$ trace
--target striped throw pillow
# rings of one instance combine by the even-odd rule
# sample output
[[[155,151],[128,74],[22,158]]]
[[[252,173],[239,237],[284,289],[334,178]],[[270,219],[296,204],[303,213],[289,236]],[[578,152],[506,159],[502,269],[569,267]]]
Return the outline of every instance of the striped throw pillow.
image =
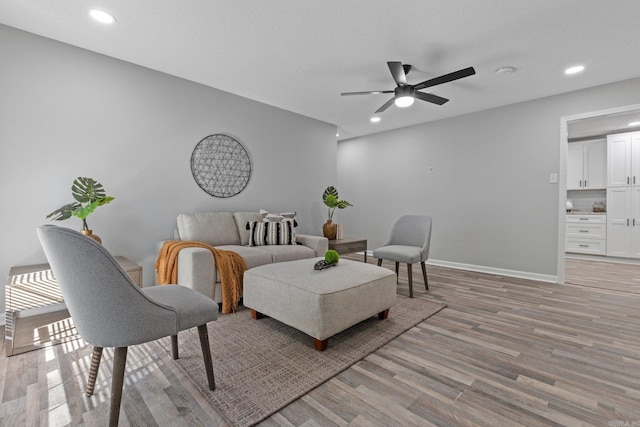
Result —
[[[292,220],[286,219],[279,222],[262,222],[254,221],[250,222],[249,246],[278,245],[295,245],[296,241],[295,228]]]

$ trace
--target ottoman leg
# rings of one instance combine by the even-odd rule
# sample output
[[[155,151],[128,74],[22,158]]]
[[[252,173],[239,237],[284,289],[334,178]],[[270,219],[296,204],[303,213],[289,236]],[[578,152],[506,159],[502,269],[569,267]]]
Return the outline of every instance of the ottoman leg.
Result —
[[[251,314],[252,318],[257,320],[262,318],[266,316],[265,315],[253,309],[250,309]]]
[[[383,320],[388,318],[389,310],[391,309],[387,309],[383,311],[378,313],[378,316],[379,320]]]
[[[328,343],[329,339],[321,340],[314,338],[313,337],[314,348],[318,351],[323,351],[328,347]]]

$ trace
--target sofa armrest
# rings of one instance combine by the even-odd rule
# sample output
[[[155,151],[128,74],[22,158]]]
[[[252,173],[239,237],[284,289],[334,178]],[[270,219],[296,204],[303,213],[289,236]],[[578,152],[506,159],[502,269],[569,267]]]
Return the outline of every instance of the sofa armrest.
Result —
[[[188,287],[208,297],[213,299],[213,287],[217,279],[217,272],[214,258],[210,250],[203,248],[195,248],[185,248],[180,251],[178,257],[178,268],[177,281],[179,285]]]
[[[213,287],[217,279],[217,272],[214,258],[210,250],[203,248],[195,248],[185,248],[181,250],[178,255],[178,271],[177,280],[178,284],[193,289],[206,296],[213,299],[214,295],[214,291]],[[159,253],[164,241],[156,244],[157,253]]]
[[[296,234],[296,240],[297,242],[314,250],[316,257],[324,257],[324,256],[328,249],[328,239],[324,237],[320,236],[307,235],[301,234]]]

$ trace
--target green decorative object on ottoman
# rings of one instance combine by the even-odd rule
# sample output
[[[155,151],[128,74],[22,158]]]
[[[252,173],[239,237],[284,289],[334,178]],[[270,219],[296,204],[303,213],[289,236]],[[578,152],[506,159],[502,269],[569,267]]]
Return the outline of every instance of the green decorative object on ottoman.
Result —
[[[334,250],[328,250],[325,254],[325,262],[328,264],[333,264],[338,262],[340,257],[338,253]]]

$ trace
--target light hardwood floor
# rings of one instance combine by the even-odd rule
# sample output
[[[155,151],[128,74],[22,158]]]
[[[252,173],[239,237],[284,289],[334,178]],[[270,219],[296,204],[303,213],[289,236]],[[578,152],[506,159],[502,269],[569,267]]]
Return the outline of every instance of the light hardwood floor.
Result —
[[[425,293],[418,265],[413,268],[415,297],[444,302],[448,307],[261,423],[265,426],[399,425],[570,426],[640,426],[640,294],[576,285],[559,285],[428,266],[430,291]],[[107,416],[112,352],[106,350],[94,398],[87,398],[82,394],[89,363],[89,348],[78,341],[7,358],[0,355],[0,425],[104,425]],[[120,425],[225,425],[170,357],[168,341],[131,348],[129,356]],[[406,269],[401,269],[399,292],[408,296]]]
[[[620,262],[614,259],[606,258],[603,260],[579,259],[568,257],[565,264],[566,269],[565,276],[565,282],[568,283],[581,285],[614,291],[640,294],[640,264],[635,264]]]

